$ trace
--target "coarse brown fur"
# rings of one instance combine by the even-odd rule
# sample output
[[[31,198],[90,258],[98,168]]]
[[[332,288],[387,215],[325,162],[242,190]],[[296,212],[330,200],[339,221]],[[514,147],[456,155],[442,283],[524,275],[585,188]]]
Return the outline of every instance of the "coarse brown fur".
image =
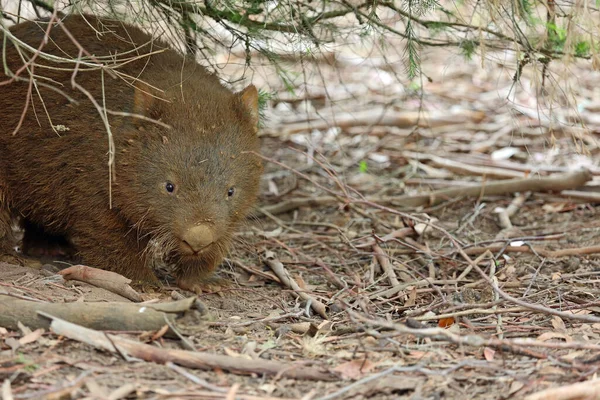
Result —
[[[259,146],[256,130],[258,116],[256,88],[250,86],[240,93],[233,93],[196,62],[173,51],[136,28],[114,21],[87,16],[68,16],[61,22],[87,52],[95,57],[88,62],[105,61],[109,55],[116,63],[108,62],[120,75],[114,78],[106,71],[80,64],[75,80],[108,110],[143,115],[169,125],[172,129],[132,116],[108,115],[115,146],[115,180],[109,185],[107,130],[96,108],[88,98],[71,84],[74,64],[37,57],[33,71],[37,76],[39,94],[33,89],[24,121],[17,133],[13,135],[25,106],[29,81],[16,81],[0,87],[0,250],[5,255],[12,253],[11,217],[19,216],[53,234],[66,235],[86,264],[118,272],[137,281],[157,282],[151,267],[157,257],[173,265],[180,287],[193,290],[216,268],[227,250],[235,230],[255,203],[262,166],[256,154]],[[80,50],[55,22],[43,52],[67,59],[77,59]],[[23,23],[10,28],[12,34],[35,48],[40,47],[48,21]],[[24,63],[9,39],[5,55],[11,71],[16,72]],[[20,48],[27,59],[32,51]],[[0,70],[0,82],[9,79]],[[19,75],[29,79],[28,72]]]

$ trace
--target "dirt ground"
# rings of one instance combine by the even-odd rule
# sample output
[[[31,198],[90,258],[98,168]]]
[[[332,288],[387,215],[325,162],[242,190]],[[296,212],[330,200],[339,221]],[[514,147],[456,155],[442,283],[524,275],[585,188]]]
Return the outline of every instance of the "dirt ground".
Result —
[[[366,48],[362,58],[355,49],[317,62],[304,61],[293,95],[278,82],[269,66],[257,67],[250,76],[255,83],[275,92],[261,137],[266,169],[259,207],[243,229],[219,275],[228,285],[199,296],[210,314],[194,334],[185,336],[197,351],[255,361],[272,360],[294,368],[313,366],[332,380],[302,380],[259,372],[242,373],[222,368],[194,369],[154,363],[98,349],[47,330],[38,335],[26,329],[0,329],[0,374],[4,399],[72,398],[219,399],[542,399],[599,398],[600,384],[595,378],[600,367],[600,220],[598,213],[600,106],[599,74],[586,63],[552,66],[550,82],[542,89],[537,72],[526,68],[519,82],[514,83],[515,59],[509,54],[487,53],[484,59],[467,60],[455,52],[436,50],[423,53],[423,80],[406,79],[400,51],[385,56]],[[19,297],[54,302],[130,302],[122,297],[84,283],[62,281],[52,268],[18,267],[0,263],[0,291]],[[568,191],[508,190],[500,194],[479,196],[493,182],[510,179],[543,179],[560,176]],[[184,349],[182,341],[130,331],[118,335],[166,349]],[[411,203],[418,195],[458,187],[478,187],[475,195],[441,193],[427,197],[419,204]],[[297,289],[281,283],[270,267],[278,261],[298,285]],[[170,301],[176,288],[166,286],[164,291],[143,293],[144,300]],[[586,184],[569,185],[581,166],[591,171]],[[233,54],[223,74],[239,70],[245,56]],[[323,305],[326,318],[317,311],[316,302]]]

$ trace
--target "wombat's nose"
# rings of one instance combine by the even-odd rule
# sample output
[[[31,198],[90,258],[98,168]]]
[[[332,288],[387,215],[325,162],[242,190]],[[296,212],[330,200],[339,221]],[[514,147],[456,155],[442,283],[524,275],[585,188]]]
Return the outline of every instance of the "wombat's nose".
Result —
[[[187,230],[183,236],[182,241],[189,246],[189,247],[194,253],[199,251],[209,245],[213,243],[214,239],[213,232],[208,226],[204,225],[197,225]]]

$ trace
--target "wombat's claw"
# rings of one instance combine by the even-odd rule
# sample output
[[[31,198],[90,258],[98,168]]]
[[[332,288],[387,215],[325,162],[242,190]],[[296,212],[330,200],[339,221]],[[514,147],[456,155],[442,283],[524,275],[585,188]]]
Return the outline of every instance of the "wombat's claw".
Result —
[[[180,279],[177,279],[177,286],[182,289],[185,290],[192,292],[196,294],[201,294],[203,293],[205,288],[200,282],[186,279],[182,278],[178,278]]]

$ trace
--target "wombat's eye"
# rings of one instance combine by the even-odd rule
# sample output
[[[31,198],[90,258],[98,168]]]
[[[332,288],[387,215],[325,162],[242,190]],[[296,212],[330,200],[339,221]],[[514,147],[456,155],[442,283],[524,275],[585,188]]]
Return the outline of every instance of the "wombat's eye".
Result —
[[[228,197],[232,197],[233,196],[235,192],[235,188],[231,187],[232,188],[229,188],[227,193]]]
[[[167,182],[165,186],[166,191],[170,193],[173,193],[175,189],[175,185],[169,182]]]

